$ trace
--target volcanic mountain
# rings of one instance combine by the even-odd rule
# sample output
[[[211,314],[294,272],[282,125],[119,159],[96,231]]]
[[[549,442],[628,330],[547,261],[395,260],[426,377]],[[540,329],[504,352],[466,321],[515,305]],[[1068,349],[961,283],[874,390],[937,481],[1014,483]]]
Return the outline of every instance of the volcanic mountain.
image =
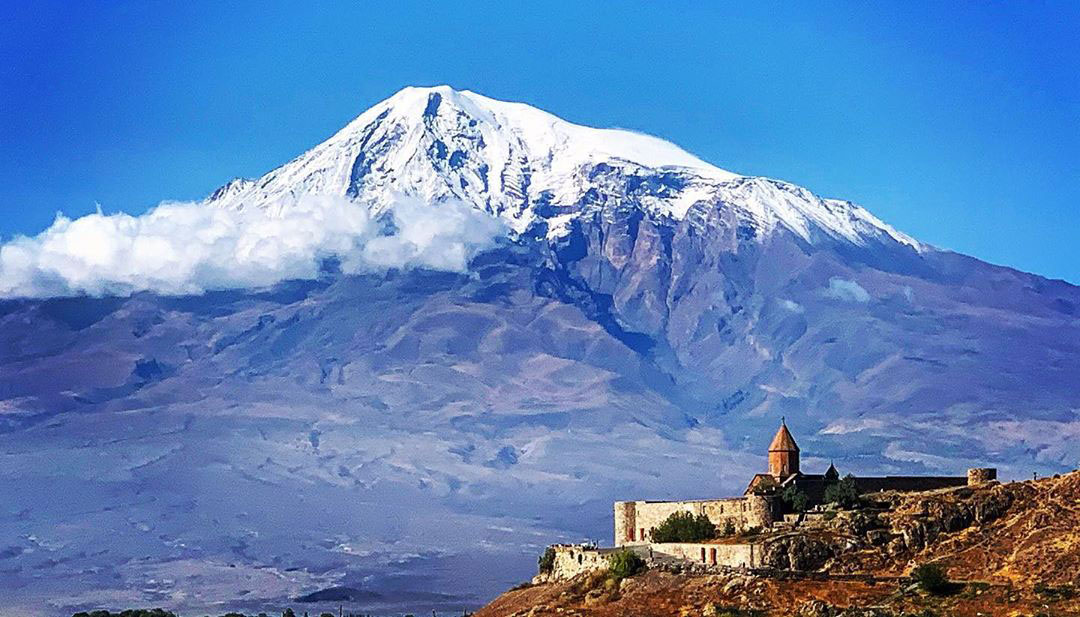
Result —
[[[572,222],[620,203],[654,217],[676,220],[706,216],[717,204],[726,203],[734,221],[746,227],[742,232],[767,234],[780,227],[811,243],[831,238],[863,246],[872,241],[889,241],[919,248],[918,243],[889,227],[851,202],[820,199],[801,187],[762,178],[745,177],[717,168],[663,140],[626,130],[598,129],[575,125],[528,105],[498,101],[471,92],[442,87],[407,88],[362,114],[324,143],[257,180],[236,179],[215,191],[208,203],[229,209],[258,208],[278,210],[289,206],[299,194],[345,195],[379,210],[403,194],[434,202],[455,198],[502,219],[519,235],[542,226],[552,236],[566,235]]]
[[[738,491],[764,464],[765,446],[781,414],[800,436],[806,470],[835,461],[842,474],[957,473],[971,466],[996,466],[1003,477],[1063,471],[1077,465],[1080,428],[1080,288],[936,249],[900,233],[851,202],[822,198],[791,183],[723,171],[660,139],[627,131],[579,127],[534,108],[445,87],[405,89],[364,113],[324,143],[256,180],[233,180],[210,195],[203,208],[284,214],[306,195],[346,198],[383,217],[401,198],[420,199],[452,216],[462,204],[498,221],[503,235],[459,272],[404,267],[345,274],[329,259],[317,277],[258,289],[223,289],[191,297],[138,292],[129,296],[7,300],[0,304],[0,485],[8,503],[0,513],[0,594],[32,615],[106,604],[258,608],[325,589],[348,588],[382,606],[473,607],[532,572],[536,555],[549,541],[608,538],[613,499],[713,497]]]

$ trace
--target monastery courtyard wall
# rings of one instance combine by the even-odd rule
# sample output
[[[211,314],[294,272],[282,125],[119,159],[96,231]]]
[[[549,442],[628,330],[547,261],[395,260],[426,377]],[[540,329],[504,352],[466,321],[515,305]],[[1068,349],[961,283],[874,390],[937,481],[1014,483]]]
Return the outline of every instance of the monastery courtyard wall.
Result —
[[[734,568],[757,568],[763,565],[762,557],[764,552],[760,545],[747,543],[741,544],[695,543],[664,543],[651,545],[651,557],[657,561],[674,560],[690,562],[706,565]]]
[[[721,499],[681,501],[632,501],[616,502],[614,507],[615,537],[616,546],[651,542],[653,530],[675,512],[685,512],[695,516],[703,514],[720,530],[730,522],[738,533],[753,528],[768,528],[775,519],[775,508],[771,499],[762,495]]]
[[[599,548],[589,545],[554,545],[555,559],[549,576],[540,575],[537,580],[567,580],[583,573],[607,569],[610,555],[620,550],[630,550],[646,560],[650,565],[667,562],[687,562],[708,566],[717,566],[723,568],[758,568],[763,566],[763,545],[746,543],[724,544],[710,542],[692,543],[641,544],[619,548]]]

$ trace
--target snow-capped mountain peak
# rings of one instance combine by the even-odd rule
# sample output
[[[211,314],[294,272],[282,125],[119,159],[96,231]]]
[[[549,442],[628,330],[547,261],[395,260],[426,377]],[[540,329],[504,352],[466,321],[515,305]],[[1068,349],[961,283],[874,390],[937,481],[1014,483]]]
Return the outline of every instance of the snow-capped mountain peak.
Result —
[[[214,192],[207,202],[227,209],[262,208],[273,211],[288,207],[301,194],[345,195],[378,211],[405,194],[433,202],[456,198],[504,220],[515,233],[522,233],[539,223],[546,225],[549,238],[565,233],[574,219],[603,207],[637,207],[654,215],[683,220],[692,208],[726,208],[763,237],[775,229],[788,229],[811,243],[826,237],[862,245],[883,239],[919,248],[918,242],[892,229],[863,209],[848,202],[821,199],[805,189],[786,183],[738,175],[710,164],[667,141],[641,133],[619,129],[600,129],[573,124],[527,104],[500,101],[447,86],[407,87],[364,112],[325,142],[255,181],[236,179]]]

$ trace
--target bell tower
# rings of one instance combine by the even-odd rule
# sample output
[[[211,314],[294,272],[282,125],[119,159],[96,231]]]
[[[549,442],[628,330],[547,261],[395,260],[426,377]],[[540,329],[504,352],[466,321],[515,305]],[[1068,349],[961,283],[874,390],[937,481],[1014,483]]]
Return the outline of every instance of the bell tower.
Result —
[[[799,448],[788,429],[783,418],[781,425],[769,447],[768,457],[769,465],[769,474],[781,481],[793,474],[799,473]]]

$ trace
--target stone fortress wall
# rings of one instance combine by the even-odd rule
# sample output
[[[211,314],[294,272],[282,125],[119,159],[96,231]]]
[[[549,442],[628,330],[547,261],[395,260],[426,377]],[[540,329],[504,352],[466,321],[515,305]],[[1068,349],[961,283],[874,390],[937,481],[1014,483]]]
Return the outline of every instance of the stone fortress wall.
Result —
[[[973,468],[968,470],[967,475],[967,484],[970,486],[974,486],[988,483],[997,480],[997,470],[994,468]]]
[[[555,558],[551,574],[546,578],[550,580],[566,580],[583,573],[606,569],[608,565],[608,559],[611,553],[622,549],[608,548],[598,548],[593,545],[556,544],[551,547],[555,553]],[[647,547],[634,547],[632,550],[645,559],[650,555]]]
[[[738,543],[724,544],[708,542],[690,543],[635,544],[616,548],[601,548],[585,544],[579,545],[567,544],[553,545],[555,558],[551,574],[538,575],[534,582],[543,582],[567,580],[584,573],[604,570],[608,567],[610,554],[622,550],[631,550],[652,565],[663,563],[689,563],[726,568],[743,568],[750,569],[763,567],[764,545],[751,543]]]
[[[754,528],[769,528],[778,516],[778,508],[773,498],[766,496],[747,496],[741,497],[707,500],[675,501],[630,501],[616,502],[614,508],[615,546],[651,543],[653,530],[675,512],[685,512],[696,516],[703,514],[719,529],[723,529],[730,522],[738,533]]]

